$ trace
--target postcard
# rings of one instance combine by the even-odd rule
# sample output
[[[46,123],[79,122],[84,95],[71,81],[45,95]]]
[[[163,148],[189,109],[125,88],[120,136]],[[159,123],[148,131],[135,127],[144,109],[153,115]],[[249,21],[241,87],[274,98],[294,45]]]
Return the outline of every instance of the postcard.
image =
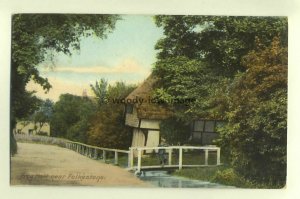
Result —
[[[154,187],[199,188],[284,188],[286,179],[287,115],[287,96],[288,18],[277,16],[216,16],[194,15],[151,15],[16,13],[12,17],[11,98],[11,185],[40,185]]]

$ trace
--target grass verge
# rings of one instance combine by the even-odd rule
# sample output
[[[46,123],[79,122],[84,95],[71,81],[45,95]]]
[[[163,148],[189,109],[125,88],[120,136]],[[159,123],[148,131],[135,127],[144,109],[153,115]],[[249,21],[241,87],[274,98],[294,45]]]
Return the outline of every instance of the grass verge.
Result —
[[[235,187],[240,188],[249,188],[270,189],[274,189],[283,188],[283,186],[281,185],[276,185],[269,183],[260,183],[251,181],[244,178],[238,175],[231,167],[227,166],[220,166],[218,167],[196,168],[187,169],[179,170],[174,172],[173,175],[180,176],[192,179],[207,181]]]

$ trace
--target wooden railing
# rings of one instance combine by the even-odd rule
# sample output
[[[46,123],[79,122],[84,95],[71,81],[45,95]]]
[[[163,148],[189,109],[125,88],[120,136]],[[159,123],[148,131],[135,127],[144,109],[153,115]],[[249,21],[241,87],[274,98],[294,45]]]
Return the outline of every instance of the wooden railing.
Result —
[[[67,141],[66,144],[66,148],[70,149],[77,152],[90,158],[97,159],[98,159],[101,151],[102,153],[101,159],[105,162],[106,160],[106,156],[107,152],[114,152],[114,164],[118,164],[119,157],[119,153],[123,153],[128,154],[128,164],[129,166],[129,161],[130,151],[123,150],[117,149],[106,148],[89,145],[77,142],[69,141]]]
[[[46,136],[30,135],[16,134],[15,137],[17,141],[23,141],[36,142],[48,144],[53,144],[61,146],[74,151],[81,154],[93,159],[102,159],[105,163],[107,159],[107,152],[114,152],[114,164],[119,165],[119,153],[126,154],[127,158],[127,166],[129,170],[136,170],[138,173],[142,170],[146,170],[166,168],[177,168],[180,170],[184,167],[194,167],[217,166],[221,165],[220,158],[220,148],[215,146],[174,146],[152,147],[130,147],[129,150],[124,150],[107,148],[99,147],[72,141],[60,138],[50,137]],[[142,165],[142,159],[144,151],[154,151],[156,154],[158,150],[164,150],[164,155],[168,154],[167,155],[168,164],[164,165],[151,165],[153,166]],[[191,150],[195,150],[204,151],[204,164],[193,165],[189,164],[183,164],[183,159],[185,154],[184,151],[188,151]],[[216,164],[208,164],[209,152],[216,152]],[[172,164],[172,159],[175,150],[178,154],[178,164]],[[137,159],[136,165],[133,164],[136,157]],[[196,157],[201,155],[197,151]]]
[[[143,169],[148,169],[161,168],[163,167],[168,168],[172,168],[176,167],[180,170],[184,167],[194,167],[213,166],[217,166],[221,165],[220,158],[220,147],[212,146],[203,146],[199,147],[195,146],[168,146],[166,147],[132,147],[131,146],[129,156],[130,154],[130,163],[129,167],[138,171],[136,172],[140,172],[142,168]],[[166,165],[146,166],[142,166],[142,155],[144,150],[150,150],[154,151],[161,150],[165,150],[166,153],[168,153],[168,164]],[[205,155],[204,160],[204,164],[198,165],[184,165],[183,162],[183,151],[185,150],[197,150],[204,151]],[[209,152],[212,151],[216,152],[216,164],[214,165],[210,165],[208,164]],[[174,150],[179,150],[178,156],[178,165],[172,165],[172,154]],[[134,158],[135,150],[137,153],[137,166],[134,166]]]

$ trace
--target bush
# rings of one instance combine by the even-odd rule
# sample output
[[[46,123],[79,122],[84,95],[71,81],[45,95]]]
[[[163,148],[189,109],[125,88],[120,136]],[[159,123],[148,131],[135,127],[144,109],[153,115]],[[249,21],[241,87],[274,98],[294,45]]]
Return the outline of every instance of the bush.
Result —
[[[231,162],[236,173],[244,178],[260,184],[269,184],[277,187],[284,186],[286,178],[286,156],[287,134],[287,49],[279,46],[279,41],[275,38],[271,46],[251,52],[244,58],[244,63],[248,70],[236,78],[231,86],[229,90],[228,110],[226,114],[226,118],[228,122],[224,129],[221,130],[220,139],[220,143],[222,148],[228,149],[231,157]]]
[[[170,145],[181,145],[187,143],[190,136],[190,129],[189,125],[184,124],[184,122],[180,121],[178,121],[178,119],[174,117],[171,117],[171,118],[164,120],[160,123],[160,130],[162,138]]]
[[[126,149],[131,145],[132,135],[132,129],[124,124],[123,109],[123,104],[119,105],[114,105],[114,107],[107,106],[100,111],[96,114],[95,114],[91,120],[91,124],[90,128],[88,132],[88,136],[87,143],[93,145],[109,148]]]
[[[245,180],[237,175],[232,168],[231,168],[220,171],[221,170],[217,171],[212,179],[213,182],[216,182],[221,184],[233,186],[240,187],[248,187],[244,185],[249,185]]]
[[[211,179],[211,181],[225,185],[234,186],[240,188],[281,188],[284,186],[281,184],[275,184],[275,183],[271,181],[268,183],[259,183],[254,181],[248,180],[243,177],[238,175],[232,168],[228,168],[223,170],[218,170]]]

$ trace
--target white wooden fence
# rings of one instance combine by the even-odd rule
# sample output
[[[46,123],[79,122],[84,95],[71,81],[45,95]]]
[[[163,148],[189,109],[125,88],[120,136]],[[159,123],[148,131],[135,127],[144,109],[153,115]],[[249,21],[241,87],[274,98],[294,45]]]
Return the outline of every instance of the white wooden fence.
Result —
[[[114,152],[114,164],[118,164],[119,157],[119,153],[124,153],[128,155],[128,164],[129,166],[129,161],[130,151],[117,149],[106,148],[89,145],[77,142],[70,141],[66,141],[66,148],[70,149],[77,152],[90,158],[97,159],[98,159],[99,155],[101,155],[100,153],[102,153],[101,160],[102,159],[105,163],[106,161],[106,156],[107,152]]]
[[[221,165],[220,158],[220,147],[212,146],[200,146],[202,147],[194,146],[169,146],[165,147],[132,147],[131,146],[129,156],[130,154],[130,159],[129,157],[130,163],[129,168],[130,168],[139,172],[143,169],[146,170],[158,168],[177,168],[177,166],[180,171],[183,167],[198,167],[213,166],[217,166]],[[168,155],[168,164],[166,165],[143,166],[142,165],[142,155],[144,150],[150,150],[154,151],[161,150],[165,150]],[[205,155],[205,162],[204,164],[196,165],[189,165],[191,164],[185,165],[183,163],[183,159],[184,155],[183,151],[185,151],[186,150],[195,150],[204,151]],[[214,151],[217,153],[216,158],[216,164],[214,165],[209,165],[208,163],[209,153],[210,151]],[[178,165],[173,165],[172,162],[172,154],[174,150],[179,150],[178,156]],[[136,150],[137,152],[137,166],[134,166],[134,156]]]
[[[106,162],[108,152],[114,152],[114,164],[118,165],[119,161],[119,153],[127,154],[126,155],[128,158],[128,170],[136,170],[138,173],[142,170],[160,169],[167,168],[177,168],[180,170],[184,167],[198,167],[217,166],[221,165],[220,158],[220,147],[212,146],[175,146],[153,147],[130,147],[129,150],[125,150],[106,148],[94,146],[59,138],[44,136],[33,135],[15,134],[16,141],[23,141],[36,142],[48,144],[53,144],[61,146],[69,149],[93,159],[102,159],[102,161]],[[149,151],[153,151],[164,150],[168,155],[168,165],[152,165],[154,166],[142,165],[143,151]],[[185,153],[183,152],[189,150],[199,150],[199,157],[200,155],[200,151],[204,151],[204,164],[193,165],[189,164],[183,164],[183,160]],[[212,165],[208,164],[209,154],[212,151],[216,152],[216,164]],[[172,158],[174,150],[178,150],[178,164],[172,164]],[[134,160],[137,153],[137,163],[138,164],[134,165]]]
[[[15,137],[17,141],[33,142],[56,145],[70,149],[77,152],[90,158],[96,159],[101,158],[105,163],[107,159],[107,153],[110,152],[114,152],[114,164],[118,165],[119,161],[119,153],[123,153],[127,154],[128,158],[128,166],[129,164],[129,156],[130,151],[126,150],[114,149],[99,147],[85,144],[78,142],[71,141],[66,139],[53,137],[36,135],[20,134],[15,134]]]

